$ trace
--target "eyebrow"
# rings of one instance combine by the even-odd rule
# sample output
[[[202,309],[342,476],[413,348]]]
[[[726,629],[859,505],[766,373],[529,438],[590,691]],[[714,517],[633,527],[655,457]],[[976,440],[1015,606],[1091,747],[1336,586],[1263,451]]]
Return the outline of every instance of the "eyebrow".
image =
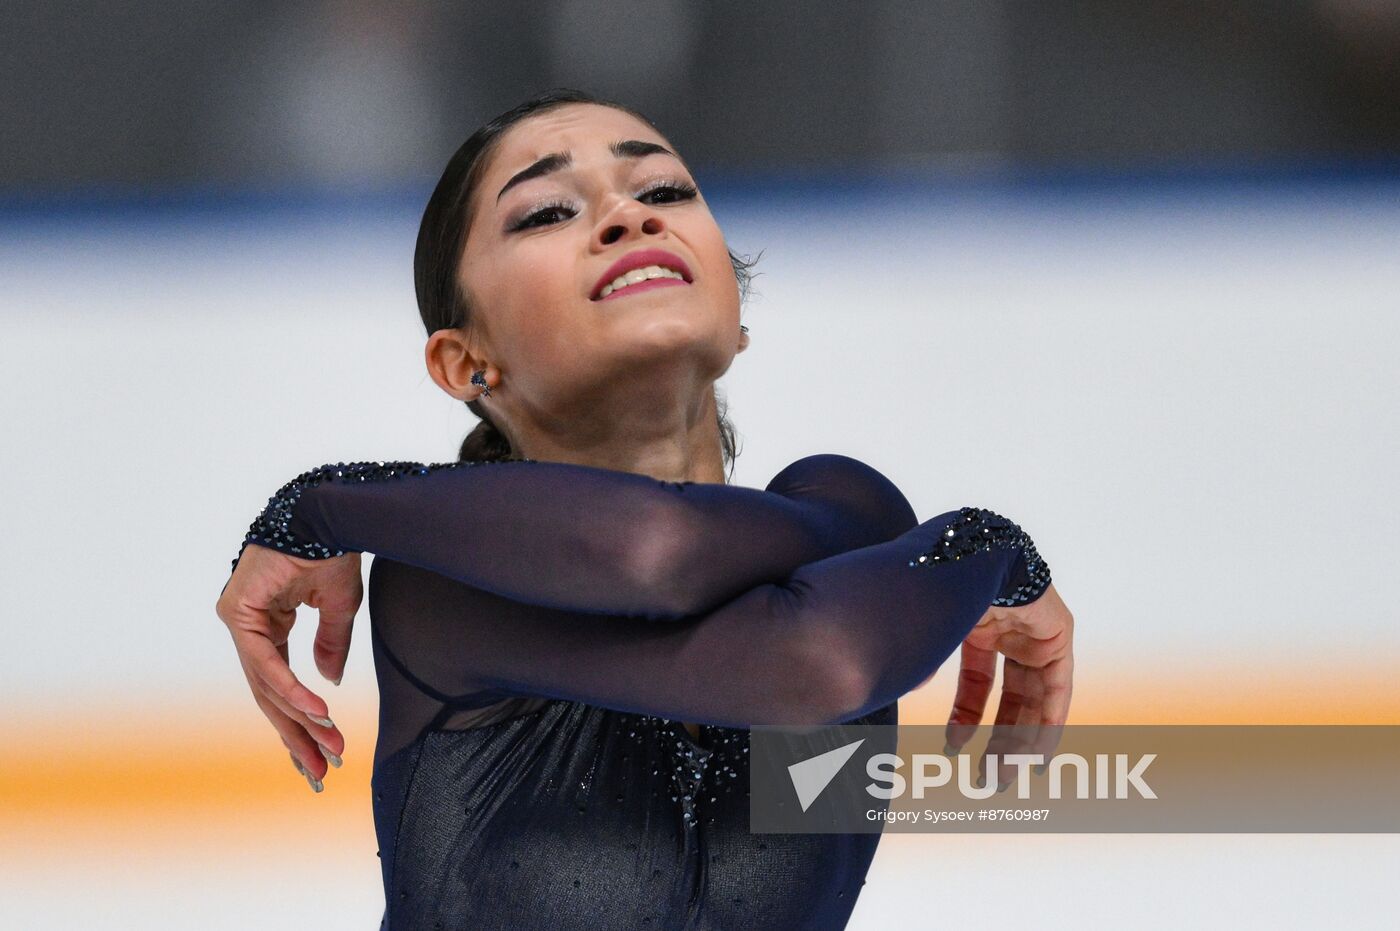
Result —
[[[512,177],[503,187],[497,196],[497,203],[505,193],[517,184],[560,170],[572,163],[572,154],[567,151],[547,154]],[[609,149],[618,159],[627,158],[634,159],[653,154],[663,154],[679,159],[676,155],[661,145],[652,142],[639,140],[623,140],[611,143]]]

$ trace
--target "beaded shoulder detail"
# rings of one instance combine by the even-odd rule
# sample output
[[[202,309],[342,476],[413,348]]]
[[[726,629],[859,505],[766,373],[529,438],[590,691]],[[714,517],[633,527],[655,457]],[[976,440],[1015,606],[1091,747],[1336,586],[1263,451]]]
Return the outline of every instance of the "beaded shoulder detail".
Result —
[[[345,551],[299,535],[291,529],[294,508],[305,489],[317,486],[324,482],[359,483],[378,481],[401,480],[406,477],[427,475],[438,471],[490,465],[502,462],[537,462],[531,458],[501,460],[467,461],[427,464],[409,461],[371,461],[329,464],[304,472],[285,484],[269,499],[266,507],[252,522],[237,556],[232,560],[232,568],[236,569],[239,559],[249,543],[259,544],[305,559],[327,559],[343,555]]]
[[[937,545],[909,562],[910,567],[924,567],[947,563],[979,551],[991,550],[992,545],[1020,550],[1024,565],[1014,572],[1007,589],[993,599],[992,604],[1000,606],[1017,606],[1032,602],[1042,594],[1051,582],[1050,570],[1038,553],[1032,540],[1017,524],[991,511],[982,508],[962,507],[954,520],[943,532]]]

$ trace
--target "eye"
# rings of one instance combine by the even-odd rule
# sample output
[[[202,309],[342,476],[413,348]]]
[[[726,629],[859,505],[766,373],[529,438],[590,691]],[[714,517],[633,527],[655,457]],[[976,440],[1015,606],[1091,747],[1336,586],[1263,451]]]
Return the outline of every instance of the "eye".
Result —
[[[573,215],[571,206],[566,203],[559,202],[544,205],[520,220],[511,227],[512,231],[516,231],[534,227],[547,226]]]
[[[661,195],[666,199],[660,200],[651,199],[650,203],[673,203],[692,199],[699,193],[694,186],[684,181],[664,181],[645,190],[638,195],[638,199],[645,199],[657,195]]]

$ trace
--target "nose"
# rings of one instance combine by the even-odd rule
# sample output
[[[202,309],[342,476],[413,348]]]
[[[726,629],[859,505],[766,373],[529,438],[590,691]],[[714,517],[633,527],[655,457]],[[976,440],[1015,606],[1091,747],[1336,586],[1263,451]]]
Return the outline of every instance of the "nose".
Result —
[[[603,218],[596,233],[599,246],[609,246],[624,238],[639,233],[649,235],[657,235],[665,230],[665,223],[653,207],[630,198],[623,201]]]

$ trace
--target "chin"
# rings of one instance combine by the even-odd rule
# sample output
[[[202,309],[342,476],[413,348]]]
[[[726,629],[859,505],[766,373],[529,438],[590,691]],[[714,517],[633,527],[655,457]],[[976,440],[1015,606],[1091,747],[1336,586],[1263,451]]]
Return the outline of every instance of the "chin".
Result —
[[[642,321],[633,320],[626,326],[626,335],[614,341],[632,348],[636,357],[658,361],[667,359],[698,358],[727,365],[733,351],[732,341],[726,342],[723,335],[726,331],[716,323],[698,321],[693,318],[678,314],[660,314]]]

